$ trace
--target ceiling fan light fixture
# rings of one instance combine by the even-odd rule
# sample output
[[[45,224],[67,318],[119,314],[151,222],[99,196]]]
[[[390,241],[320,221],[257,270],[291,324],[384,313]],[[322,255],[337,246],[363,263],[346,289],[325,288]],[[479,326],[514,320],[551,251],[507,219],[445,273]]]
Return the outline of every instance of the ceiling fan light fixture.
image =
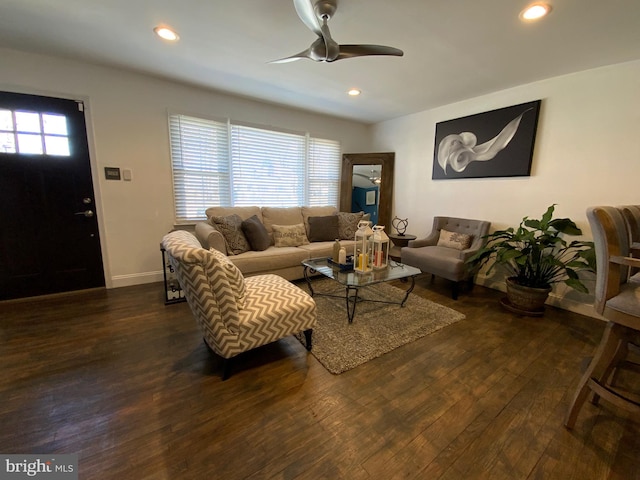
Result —
[[[153,29],[156,35],[165,40],[174,42],[179,39],[179,35],[172,28],[165,25],[158,25]]]
[[[534,21],[539,19],[547,15],[551,10],[551,5],[544,3],[535,3],[526,7],[520,14],[520,18],[524,21]]]
[[[349,96],[358,96],[362,93],[360,89],[354,88],[351,89],[347,91],[349,92],[347,92]]]
[[[318,62],[331,63],[338,60],[366,56],[404,56],[403,51],[397,48],[380,45],[358,44],[338,44],[332,37],[329,29],[328,22],[334,15],[338,7],[338,0],[293,0],[294,6],[300,20],[318,37],[307,49],[292,56],[272,61],[269,63],[284,63],[289,60],[308,59]]]

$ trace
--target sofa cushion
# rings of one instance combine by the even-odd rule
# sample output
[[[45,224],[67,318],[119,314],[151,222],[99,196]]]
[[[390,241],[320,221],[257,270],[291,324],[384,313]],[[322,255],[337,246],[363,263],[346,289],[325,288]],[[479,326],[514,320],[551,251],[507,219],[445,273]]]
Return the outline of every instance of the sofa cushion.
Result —
[[[300,207],[262,207],[262,221],[271,238],[271,243],[273,246],[273,225],[295,225],[304,223]]]
[[[241,225],[242,230],[250,245],[252,250],[257,251],[262,251],[267,249],[271,243],[269,235],[266,229],[260,220],[255,214],[253,216],[243,221]]]
[[[246,290],[244,278],[241,272],[225,255],[214,248],[211,248],[210,251],[222,267],[223,271],[226,275],[229,285],[233,292],[236,302],[237,307],[239,310],[245,308],[246,302]]]
[[[338,219],[337,215],[331,215],[327,216],[313,216],[308,218],[309,225],[308,238],[310,242],[327,241],[335,240],[339,238],[338,223]]]
[[[324,216],[335,215],[337,214],[337,208],[334,206],[304,206],[300,208],[308,238],[310,232],[309,225],[309,218],[312,217]],[[336,239],[334,237],[332,240]]]
[[[302,278],[302,261],[309,258],[309,252],[302,249],[313,244],[308,244],[307,246],[297,247],[279,247],[271,246],[266,250],[258,252],[256,251],[250,251],[236,256],[228,257],[241,271],[245,277],[257,274],[261,274],[271,272],[279,272],[285,269],[296,268],[301,272],[297,278]],[[325,242],[320,242],[319,245],[325,244]],[[332,242],[327,242],[328,245],[332,245]]]
[[[309,241],[306,235],[304,224],[300,223],[295,225],[278,225],[276,224],[272,225],[274,242],[276,247],[293,247],[308,244]]]
[[[358,223],[363,219],[364,212],[351,213],[347,212],[340,212],[337,214],[338,220],[338,238],[342,240],[351,240],[355,238],[355,233],[358,227]]]
[[[426,246],[417,248],[403,247],[401,253],[402,263],[416,267],[426,273],[430,273],[434,275],[454,281],[458,281],[465,276],[465,273],[469,271],[468,266],[461,258],[460,250],[439,246]]]
[[[440,246],[451,248],[458,250],[465,250],[470,248],[472,241],[473,237],[470,235],[456,232],[452,232],[442,229],[440,232],[439,239],[437,245]]]
[[[236,214],[232,214],[224,217],[215,216],[210,219],[212,224],[221,232],[225,239],[227,246],[227,254],[233,255],[245,252],[252,249],[241,228],[242,220],[240,216]]]
[[[306,291],[281,277],[277,275],[269,274],[246,278],[248,295],[247,306],[240,314],[240,332],[242,347],[249,348],[265,344],[294,333],[313,328],[316,323],[316,305],[314,300]]]
[[[248,219],[255,214],[262,222],[261,208],[257,206],[241,207],[230,207],[216,206],[214,207],[210,207],[205,210],[206,215],[208,219],[215,216],[219,217],[223,217],[235,214],[239,215],[242,220]]]

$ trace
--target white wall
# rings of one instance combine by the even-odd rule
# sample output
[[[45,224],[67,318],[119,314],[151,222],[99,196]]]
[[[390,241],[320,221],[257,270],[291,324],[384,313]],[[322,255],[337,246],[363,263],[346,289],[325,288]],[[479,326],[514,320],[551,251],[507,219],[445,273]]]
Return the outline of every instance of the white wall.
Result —
[[[359,123],[311,113],[192,87],[122,70],[0,48],[0,89],[24,93],[43,94],[85,100],[88,106],[87,115],[90,131],[91,156],[107,286],[114,287],[162,280],[159,243],[163,235],[173,227],[174,222],[167,117],[168,110],[218,117],[297,131],[309,131],[312,135],[340,141],[344,152],[370,152],[370,126]],[[104,181],[104,166],[127,168],[133,170],[133,182]]]
[[[430,231],[434,215],[456,216],[491,220],[493,229],[517,225],[524,216],[539,218],[550,204],[557,203],[556,215],[572,218],[590,239],[591,235],[584,210],[589,206],[603,204],[613,205],[640,204],[638,181],[640,174],[640,61],[635,61],[536,82],[374,125],[374,151],[396,151],[394,198],[394,215],[409,219],[408,233],[422,235]],[[451,119],[530,101],[542,99],[531,173],[531,177],[481,179],[431,180],[436,123]],[[554,303],[566,308],[590,314],[591,297],[559,289],[555,291]],[[479,282],[502,289],[501,279],[488,279],[480,277]]]
[[[108,287],[160,280],[159,240],[174,225],[166,112],[170,109],[296,130],[306,129],[314,135],[341,140],[344,152],[396,151],[394,214],[409,219],[409,232],[420,235],[428,233],[434,214],[489,219],[495,229],[517,224],[524,215],[539,217],[550,203],[557,203],[557,215],[572,217],[590,238],[584,209],[591,204],[639,204],[637,181],[640,171],[640,155],[637,140],[640,130],[640,61],[596,69],[525,85],[370,126],[187,86],[121,70],[0,48],[0,89],[87,100],[95,186]],[[531,177],[431,181],[435,127],[438,122],[542,98]],[[555,299],[560,306],[588,313],[589,297],[558,292]],[[133,169],[133,182],[104,181],[103,166],[114,166]],[[499,289],[491,280],[479,279]]]

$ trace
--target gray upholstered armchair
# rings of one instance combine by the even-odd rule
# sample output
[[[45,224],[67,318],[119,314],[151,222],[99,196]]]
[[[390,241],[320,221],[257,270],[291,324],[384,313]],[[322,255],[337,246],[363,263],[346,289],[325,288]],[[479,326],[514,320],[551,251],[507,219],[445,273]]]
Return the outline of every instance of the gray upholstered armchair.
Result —
[[[413,266],[424,272],[447,279],[453,282],[452,297],[457,300],[460,282],[465,281],[473,283],[473,279],[477,271],[473,270],[464,262],[484,245],[485,241],[482,237],[488,234],[491,223],[487,221],[458,218],[453,217],[435,216],[432,231],[426,238],[418,239],[409,242],[407,247],[401,248],[401,259],[402,263]]]
[[[230,375],[230,359],[241,353],[299,332],[305,332],[307,349],[312,350],[312,329],[316,322],[316,304],[309,294],[292,283],[277,275],[269,274],[244,278],[237,267],[218,251],[203,249],[195,236],[186,231],[174,231],[164,236],[162,243],[193,314],[201,329],[206,345],[215,353],[224,359],[223,380]]]

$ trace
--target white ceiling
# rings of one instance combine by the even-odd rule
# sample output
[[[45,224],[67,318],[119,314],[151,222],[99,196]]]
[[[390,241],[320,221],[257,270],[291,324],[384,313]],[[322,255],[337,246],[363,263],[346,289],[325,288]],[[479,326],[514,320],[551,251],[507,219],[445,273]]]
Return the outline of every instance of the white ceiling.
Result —
[[[390,119],[534,81],[605,65],[640,59],[640,0],[551,0],[552,13],[540,22],[526,25],[517,16],[528,2],[522,0],[341,0],[336,14],[328,24],[337,43],[367,43],[393,46],[405,51],[404,57],[367,57],[342,60],[328,64],[305,60],[284,64],[271,64],[267,62],[305,50],[316,37],[299,19],[290,0],[0,0],[0,46],[72,58],[133,69],[163,77],[285,105],[371,123]],[[167,44],[153,35],[152,28],[161,22],[173,26],[182,37],[177,44]],[[364,92],[359,98],[347,97],[346,90],[356,86]]]

